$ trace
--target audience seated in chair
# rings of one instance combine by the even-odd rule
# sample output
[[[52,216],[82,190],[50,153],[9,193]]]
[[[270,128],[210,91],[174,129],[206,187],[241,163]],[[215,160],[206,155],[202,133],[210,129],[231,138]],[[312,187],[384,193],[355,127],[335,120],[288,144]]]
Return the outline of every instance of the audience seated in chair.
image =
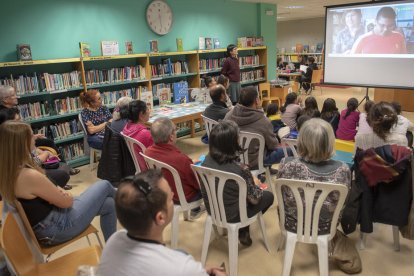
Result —
[[[23,206],[25,212],[39,242],[45,245],[53,245],[63,243],[78,235],[88,227],[95,216],[100,215],[101,230],[106,241],[116,230],[116,217],[113,198],[115,191],[108,181],[100,181],[90,187],[78,197],[75,197],[56,186],[45,176],[43,172],[30,157],[30,149],[34,146],[32,130],[29,125],[21,122],[7,121],[0,126],[0,152],[2,152],[2,162],[0,168],[0,193],[7,204],[13,205],[14,200],[19,200]]]
[[[112,115],[113,115],[113,120],[110,125],[111,129],[117,132],[118,133],[122,132],[125,126],[128,122],[129,107],[129,103],[134,100],[130,97],[126,96],[125,97],[121,97],[117,102]]]
[[[146,149],[145,154],[146,155],[159,161],[166,163],[176,169],[180,177],[185,196],[188,202],[192,202],[202,198],[200,188],[191,167],[193,161],[176,147],[176,126],[171,120],[165,117],[155,119],[151,127],[151,134],[155,144]],[[174,195],[173,199],[176,204],[179,204],[179,200],[178,195],[172,175],[168,172],[164,172],[164,176],[170,185]],[[191,211],[191,218],[198,218],[202,211],[200,208],[196,208]]]
[[[296,81],[300,83],[300,87],[302,88],[303,87],[304,88],[306,93],[311,89],[310,84],[310,83],[312,79],[313,70],[318,70],[318,67],[313,56],[308,58],[309,63],[308,68],[307,66],[306,72],[302,72],[302,75],[298,77]]]
[[[264,115],[261,105],[261,101],[256,88],[252,86],[248,86],[241,90],[239,103],[231,110],[226,115],[225,120],[234,121],[239,127],[241,131],[256,133],[262,135],[264,138],[265,142],[264,165],[270,165],[278,163],[284,156],[282,148],[277,148],[279,143],[275,133],[273,131],[273,127],[270,121]],[[248,149],[249,153],[249,165],[251,169],[256,169],[258,164],[257,160],[258,156],[257,149],[258,145],[258,141],[253,141]]]
[[[282,115],[281,117],[282,121],[285,125],[289,126],[291,130],[296,130],[297,128],[297,119],[299,116],[302,110],[302,102],[301,98],[298,98],[297,94],[293,92],[287,95],[285,101],[284,105],[281,108]]]
[[[246,180],[247,188],[247,214],[249,218],[260,212],[264,213],[273,203],[274,198],[272,193],[268,191],[264,191],[259,187],[260,181],[252,176],[248,166],[239,162],[239,157],[242,150],[239,144],[239,130],[235,122],[229,121],[223,121],[214,127],[210,135],[209,152],[201,166],[233,173],[239,175]],[[239,202],[238,188],[236,182],[224,187],[224,203],[226,210],[227,222],[240,222],[239,211]],[[252,243],[249,232],[249,226],[239,229],[239,240],[243,245],[250,246]],[[208,211],[210,210],[208,198],[204,191],[203,197]]]
[[[350,98],[347,102],[347,108],[341,111],[339,124],[336,133],[336,137],[339,139],[349,141],[353,141],[357,132],[357,128],[359,120],[360,113],[361,112],[357,111],[358,105],[358,100],[355,98]]]
[[[87,132],[87,141],[90,147],[95,149],[102,150],[103,141],[104,133],[104,129],[107,122],[112,122],[112,115],[107,107],[102,105],[101,93],[97,90],[90,90],[80,93],[81,104],[85,108],[80,112],[82,120]]]
[[[412,131],[414,128],[414,124],[401,114],[401,107],[400,103],[396,102],[393,102],[391,103],[395,110],[397,114],[398,118],[396,125],[393,126],[390,132],[395,133],[393,132],[398,133],[404,135],[406,135],[407,139],[407,145],[412,148],[413,142],[413,136]]]
[[[226,91],[226,89],[221,85],[213,85],[210,89],[210,95],[212,99],[213,103],[208,106],[205,110],[203,114],[206,117],[218,122],[219,121],[223,119],[229,110],[229,109],[226,104],[226,101],[228,98]]]
[[[167,248],[164,244],[163,233],[173,217],[173,193],[168,183],[160,171],[150,169],[145,172],[123,180],[120,185],[116,194],[115,203],[119,221],[125,229],[117,232],[112,236],[105,246],[98,269],[98,275],[104,276],[123,275],[215,275],[227,275],[220,268],[214,267],[204,269],[201,263],[195,261],[192,256],[179,251]]]

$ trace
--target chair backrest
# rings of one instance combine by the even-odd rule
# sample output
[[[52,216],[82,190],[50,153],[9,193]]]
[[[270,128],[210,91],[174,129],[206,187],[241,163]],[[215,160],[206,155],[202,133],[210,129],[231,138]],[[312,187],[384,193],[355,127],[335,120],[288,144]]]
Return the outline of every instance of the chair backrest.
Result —
[[[246,150],[240,155],[241,162],[245,164],[249,164],[254,160],[249,160],[249,149],[251,145],[252,142],[258,143],[258,167],[259,173],[265,172],[264,161],[265,141],[263,136],[259,134],[250,132],[240,131],[239,138],[239,142],[241,146],[241,147]]]
[[[180,204],[183,208],[187,207],[188,203],[186,199],[182,185],[181,179],[176,169],[169,165],[163,162],[157,160],[153,158],[147,156],[143,153],[141,152],[140,154],[144,159],[147,164],[148,169],[155,169],[166,170],[170,172],[173,177]]]
[[[220,227],[226,227],[227,223],[225,206],[223,199],[223,192],[227,181],[231,180],[235,181],[239,189],[239,195],[238,195],[240,222],[242,224],[250,219],[247,216],[246,202],[247,190],[247,185],[244,179],[240,176],[235,174],[218,170],[195,165],[191,165],[192,169],[198,177],[196,177],[201,187],[203,187],[207,195],[210,208],[210,215],[214,224]]]
[[[270,97],[270,92],[271,86],[270,88],[270,83],[266,82],[265,83],[261,83],[259,84],[259,88],[260,96],[262,100]]]
[[[283,148],[284,156],[287,157],[288,157],[287,149],[285,148],[289,147],[290,148],[292,152],[294,157],[298,157],[298,154],[296,150],[297,143],[297,139],[282,138],[281,141],[282,145],[283,143]]]
[[[208,136],[210,136],[210,133],[213,127],[217,124],[218,124],[218,122],[207,117],[203,115],[201,115],[202,119],[204,123],[205,129],[207,133]]]
[[[137,174],[141,172],[141,170],[138,158],[139,158],[136,153],[135,149],[138,149],[139,152],[144,152],[146,148],[142,143],[133,138],[126,135],[122,132],[121,133],[122,136],[125,140],[126,144],[128,148],[134,163],[136,170],[136,174]]]
[[[340,212],[344,204],[348,191],[347,185],[303,180],[286,179],[280,178],[276,180],[276,193],[279,204],[279,209],[280,227],[285,231],[285,204],[280,204],[281,202],[285,203],[285,199],[282,193],[282,187],[289,189],[294,197],[296,203],[297,217],[297,240],[306,243],[315,243],[318,237],[319,217],[324,202],[329,194],[336,192],[339,194],[337,203],[334,210],[330,228],[330,240],[335,235]],[[304,198],[301,197],[301,191],[303,192]],[[307,208],[311,206],[313,208]],[[319,192],[319,197],[317,194]]]
[[[41,247],[34,232],[25,212],[22,205],[21,204],[18,200],[14,200],[14,205],[22,222],[25,228],[36,247],[40,250]]]
[[[323,71],[323,69],[318,69],[320,70],[313,70],[312,74],[312,78],[311,83],[314,84],[319,84],[321,80]]]
[[[86,136],[87,134],[88,136],[88,132],[86,127],[82,119],[81,113],[78,114],[78,119],[81,125],[82,129]]]
[[[15,271],[19,275],[37,275],[37,267],[35,259],[20,229],[17,222],[12,213],[8,213],[4,221],[2,226],[1,237],[1,243],[7,257],[13,267]]]

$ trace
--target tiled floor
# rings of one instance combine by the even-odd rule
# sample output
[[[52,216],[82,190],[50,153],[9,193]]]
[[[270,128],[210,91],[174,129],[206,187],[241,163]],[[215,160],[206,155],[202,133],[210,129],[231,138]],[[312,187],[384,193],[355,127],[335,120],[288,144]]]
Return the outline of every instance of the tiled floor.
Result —
[[[367,238],[367,249],[359,251],[362,260],[363,270],[359,275],[371,275],[386,276],[390,275],[409,276],[414,275],[414,241],[401,239],[401,251],[396,253],[393,249],[391,226],[381,225],[375,225],[374,232]],[[280,234],[275,205],[264,215],[267,233],[271,247],[271,253],[267,252],[264,246],[258,224],[253,224],[251,228],[251,234],[254,244],[248,248],[239,247],[239,275],[281,275],[284,251],[276,252],[276,245]],[[193,255],[196,260],[200,260],[203,236],[204,222],[206,216],[205,214],[196,221],[186,222],[180,218],[180,224],[179,247]],[[298,244],[295,252],[291,274],[303,276],[318,275],[318,262],[315,247],[311,245]],[[365,94],[365,89],[353,88],[342,89],[324,88],[322,95],[318,88],[313,94],[317,98],[320,109],[324,100],[328,97],[335,98],[339,109],[344,109],[347,99],[351,97],[362,99]],[[224,237],[211,242],[207,261],[207,265],[219,265],[224,261],[228,268],[228,254],[227,241]],[[200,134],[194,138],[182,138],[178,140],[178,147],[193,159],[197,159],[200,154],[208,153],[208,147],[200,142]],[[79,175],[72,177],[70,183],[76,187],[71,191],[76,195],[80,193],[96,180],[96,170],[91,172],[88,166],[83,166]],[[330,261],[330,275],[346,275],[336,267],[334,263]],[[58,256],[75,248],[87,245],[86,240],[74,245],[55,255]],[[167,227],[164,238],[168,245],[170,241],[170,227]],[[414,113],[403,112],[405,116],[414,122]],[[349,237],[357,244],[359,233],[354,233]],[[99,226],[98,219],[94,219],[94,225]],[[369,91],[372,99],[373,92]]]

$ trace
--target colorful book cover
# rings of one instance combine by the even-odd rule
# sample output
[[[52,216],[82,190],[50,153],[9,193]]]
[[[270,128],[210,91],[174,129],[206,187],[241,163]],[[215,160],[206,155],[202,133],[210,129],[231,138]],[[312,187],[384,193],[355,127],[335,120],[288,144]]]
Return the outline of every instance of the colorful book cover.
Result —
[[[167,104],[171,104],[171,89],[169,88],[162,88],[157,90],[158,100],[159,98],[159,104],[162,105]]]
[[[205,42],[205,38],[203,37],[199,37],[199,50],[205,50],[206,48]]]
[[[91,52],[89,43],[81,42],[78,44],[80,45],[80,49],[81,57],[89,57],[91,56]]]
[[[205,38],[205,48],[206,50],[210,50],[213,49],[213,43],[211,38]]]
[[[179,51],[183,51],[183,42],[182,38],[178,38],[176,39],[177,51],[181,52]]]
[[[303,51],[303,44],[297,43],[296,46],[296,53],[302,53]]]
[[[119,45],[118,41],[101,41],[101,46],[102,56],[108,56],[119,55]]]
[[[321,53],[323,51],[324,45],[323,43],[318,43],[316,46],[316,53]]]
[[[176,104],[187,103],[188,101],[188,83],[185,81],[181,81],[183,82],[177,82],[173,84],[174,102]]]
[[[214,38],[214,49],[219,49],[220,47],[220,42],[218,38]]]
[[[149,42],[150,52],[156,53],[157,51],[158,53],[158,41],[156,40],[150,40]]]
[[[133,46],[132,41],[126,41],[125,44],[125,53],[128,54],[133,54]]]
[[[19,44],[16,46],[17,54],[17,59],[20,61],[28,61],[32,60],[32,55],[31,48],[29,44]]]
[[[140,100],[146,103],[147,107],[151,110],[153,109],[153,96],[152,91],[141,91],[140,96]]]
[[[305,53],[309,53],[309,45],[303,45],[303,52]]]

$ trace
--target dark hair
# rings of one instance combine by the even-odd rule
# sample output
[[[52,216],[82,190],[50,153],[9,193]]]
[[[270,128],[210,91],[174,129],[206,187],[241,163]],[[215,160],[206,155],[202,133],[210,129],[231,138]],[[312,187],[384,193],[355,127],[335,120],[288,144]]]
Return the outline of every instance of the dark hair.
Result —
[[[376,20],[379,20],[380,17],[388,18],[394,20],[396,19],[396,13],[394,9],[390,7],[382,7],[377,13]]]
[[[83,107],[85,108],[92,105],[93,104],[95,99],[94,98],[96,94],[100,93],[100,91],[95,89],[92,89],[85,92],[81,92],[80,95],[80,100]]]
[[[220,101],[221,95],[226,93],[226,91],[223,85],[218,84],[218,85],[213,86],[210,90],[210,95],[213,102],[217,102]]]
[[[347,111],[345,115],[345,120],[351,113],[351,112],[355,111],[357,109],[358,105],[358,100],[355,98],[350,98],[347,102]]]
[[[222,74],[218,77],[217,82],[217,84],[220,84],[224,86],[225,87],[227,86],[225,85],[229,83],[229,78],[226,76]]]
[[[227,47],[227,51],[226,52],[228,57],[232,56],[231,55],[230,51],[231,52],[234,48],[237,48],[237,46],[233,44],[229,44]]]
[[[297,98],[297,94],[293,92],[289,93],[288,93],[285,99],[285,102],[281,109],[281,111],[283,114],[286,110],[286,108],[289,104],[293,104],[296,100]]]
[[[10,120],[14,120],[16,115],[17,115],[20,113],[18,108],[17,107],[13,107],[11,108],[4,108],[0,110],[0,124],[4,123],[5,122]]]
[[[248,86],[241,89],[239,101],[240,104],[246,107],[249,107],[253,105],[256,100],[258,96],[258,92],[255,86]]]
[[[119,113],[120,119],[128,119],[129,111],[129,107],[130,106],[126,105],[119,108]]]
[[[391,103],[391,104],[394,108],[395,112],[396,110],[397,115],[400,115],[401,113],[401,104],[398,102],[394,101],[392,102]]]
[[[369,100],[368,99],[364,105],[364,109],[367,114],[368,114],[370,110],[375,103],[374,101]]]
[[[300,131],[300,129],[305,122],[313,118],[307,115],[302,115],[298,117],[297,122],[297,130]]]
[[[242,149],[239,143],[239,129],[236,123],[232,121],[221,121],[220,123],[214,126],[210,133],[209,138],[209,154],[213,160],[220,164],[230,163],[235,160],[239,160],[239,156],[243,150]]]
[[[344,21],[342,21],[345,25],[345,18],[347,14],[351,13],[355,13],[359,18],[361,21],[362,15],[361,9],[348,9],[350,10],[345,10],[343,13],[342,20]]]
[[[328,98],[324,101],[321,113],[321,118],[325,120],[330,120],[335,114],[339,114],[338,109],[336,106],[336,104],[335,100],[331,98]]]
[[[210,76],[204,76],[203,79],[204,79],[205,87],[208,88],[210,84],[211,83],[212,83],[214,79]]]
[[[135,123],[137,123],[139,120],[139,115],[144,113],[147,111],[147,107],[146,103],[140,100],[135,100],[131,102],[130,102],[128,106],[128,114],[127,118],[131,121]]]
[[[308,60],[310,64],[315,62],[315,58],[311,56],[311,57],[308,58]]]
[[[158,187],[163,176],[160,170],[150,169],[135,176],[122,179],[118,188],[115,198],[115,204],[117,217],[122,226],[130,233],[134,235],[146,235],[151,227],[154,217],[158,212],[166,209],[167,194]],[[142,186],[146,187],[149,186],[150,191],[146,195],[142,190]]]
[[[386,102],[379,102],[372,107],[368,115],[367,120],[368,124],[373,128],[374,133],[384,140],[386,139],[387,134],[389,134],[391,129],[398,119],[397,114],[391,104]]]
[[[311,117],[311,118],[315,117],[319,117],[320,115],[317,102],[315,98],[313,96],[309,96],[305,101],[305,108],[301,111],[302,115],[307,115]]]
[[[267,117],[277,114],[279,108],[277,104],[275,103],[271,103],[267,106],[266,111],[266,115]]]

